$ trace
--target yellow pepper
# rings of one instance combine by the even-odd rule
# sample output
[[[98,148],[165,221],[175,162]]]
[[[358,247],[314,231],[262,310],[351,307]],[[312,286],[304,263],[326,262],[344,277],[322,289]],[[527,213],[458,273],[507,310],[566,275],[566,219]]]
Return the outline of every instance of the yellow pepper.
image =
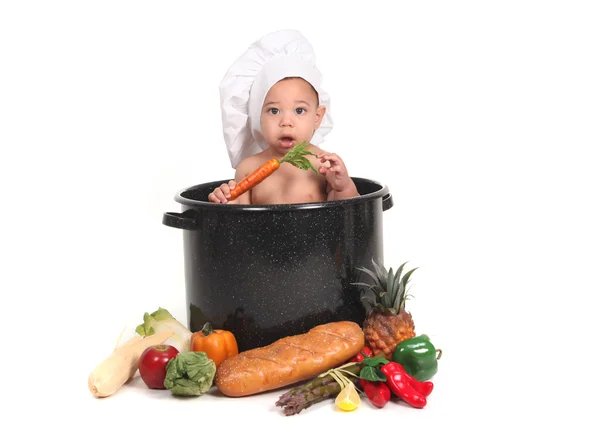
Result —
[[[205,352],[210,359],[214,361],[217,367],[226,359],[238,354],[238,346],[234,335],[230,331],[217,329],[213,329],[210,323],[206,322],[201,331],[193,333],[191,338],[190,345],[191,350],[195,352]]]

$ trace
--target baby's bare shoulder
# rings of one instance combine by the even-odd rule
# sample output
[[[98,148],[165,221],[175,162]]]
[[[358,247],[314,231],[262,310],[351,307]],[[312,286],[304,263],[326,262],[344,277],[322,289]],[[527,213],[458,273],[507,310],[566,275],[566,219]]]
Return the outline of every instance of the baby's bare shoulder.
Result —
[[[258,168],[264,161],[261,153],[247,157],[243,159],[238,165],[236,170],[237,176],[245,177]]]

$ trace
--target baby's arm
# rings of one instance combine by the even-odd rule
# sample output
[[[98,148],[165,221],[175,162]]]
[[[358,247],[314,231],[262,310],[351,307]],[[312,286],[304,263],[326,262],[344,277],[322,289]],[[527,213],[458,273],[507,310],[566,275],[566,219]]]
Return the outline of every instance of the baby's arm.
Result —
[[[337,154],[322,152],[317,156],[323,165],[319,167],[319,173],[325,176],[327,183],[327,200],[329,201],[355,197],[359,195],[355,185],[350,177],[343,161]]]

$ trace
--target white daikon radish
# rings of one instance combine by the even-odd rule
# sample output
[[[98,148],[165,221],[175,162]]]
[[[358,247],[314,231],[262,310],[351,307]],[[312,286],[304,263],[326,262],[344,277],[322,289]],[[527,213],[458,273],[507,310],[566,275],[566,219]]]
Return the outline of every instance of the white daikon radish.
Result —
[[[97,397],[106,397],[111,395],[117,391],[120,387],[133,377],[138,369],[139,358],[145,349],[150,346],[162,344],[171,336],[175,333],[173,330],[166,330],[146,337],[136,336],[114,349],[112,353],[93,370],[88,379],[88,387],[92,394]]]

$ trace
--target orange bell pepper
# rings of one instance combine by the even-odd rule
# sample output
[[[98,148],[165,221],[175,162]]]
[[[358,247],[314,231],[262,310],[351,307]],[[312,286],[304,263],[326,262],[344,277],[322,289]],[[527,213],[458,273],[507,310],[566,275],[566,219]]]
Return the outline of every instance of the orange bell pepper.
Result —
[[[201,331],[193,333],[191,339],[191,350],[195,352],[205,352],[210,359],[214,361],[217,367],[226,359],[238,354],[238,346],[234,335],[229,331],[218,329],[213,329],[210,323],[206,322]]]

